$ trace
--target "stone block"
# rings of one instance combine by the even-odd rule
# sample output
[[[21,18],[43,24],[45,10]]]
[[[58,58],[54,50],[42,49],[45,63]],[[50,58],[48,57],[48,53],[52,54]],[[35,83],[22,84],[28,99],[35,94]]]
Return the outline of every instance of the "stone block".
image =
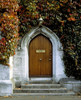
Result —
[[[76,93],[81,92],[81,81],[77,80],[76,80],[73,78],[64,78],[66,79],[61,79],[60,81],[61,85],[68,89],[69,90],[71,90],[75,92]]]
[[[70,81],[66,84],[72,86],[72,90],[77,93],[77,92],[81,92],[81,81],[75,80],[77,81]]]
[[[0,80],[9,80],[9,67],[4,65],[0,64]]]
[[[12,84],[10,80],[10,75],[9,77],[10,73],[10,69],[9,71],[10,68],[7,66],[0,64],[0,96],[10,96],[13,92]]]
[[[13,93],[12,88],[12,84],[10,80],[0,80],[0,96],[9,96]]]

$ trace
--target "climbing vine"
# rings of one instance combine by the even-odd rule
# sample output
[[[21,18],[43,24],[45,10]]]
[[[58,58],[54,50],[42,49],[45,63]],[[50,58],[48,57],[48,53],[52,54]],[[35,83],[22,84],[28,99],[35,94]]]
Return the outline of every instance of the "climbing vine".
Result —
[[[18,20],[17,13],[18,5],[16,0],[0,0],[0,63],[7,64],[5,63],[9,63],[8,62],[9,57],[15,54],[15,48],[17,47],[18,35]]]
[[[81,0],[49,0],[25,0],[21,0],[20,4],[19,2],[20,7],[18,11],[18,13],[20,21],[20,32],[19,32],[21,37],[22,37],[33,27],[37,26],[39,21],[39,18],[42,17],[43,19],[43,25],[47,26],[49,28],[57,34],[60,39],[61,42],[63,46],[64,54],[63,61],[64,59],[65,68],[65,72],[67,76],[73,76],[78,79],[81,79],[81,47]]]
[[[15,50],[18,39],[18,19],[19,17],[19,36],[22,37],[29,31],[34,27],[36,27],[39,23],[39,18],[43,17],[43,22],[42,24],[46,26],[56,33],[56,34],[60,39],[61,42],[63,46],[64,56],[63,58],[65,66],[65,72],[67,76],[73,76],[78,79],[81,79],[81,41],[81,0],[18,0],[19,2],[19,8],[18,10],[18,5],[16,0],[1,0],[0,3],[0,24],[0,62],[4,60],[5,61],[10,57],[8,56],[13,55],[15,54]],[[6,2],[3,2],[4,1]],[[18,17],[17,16],[18,14]]]

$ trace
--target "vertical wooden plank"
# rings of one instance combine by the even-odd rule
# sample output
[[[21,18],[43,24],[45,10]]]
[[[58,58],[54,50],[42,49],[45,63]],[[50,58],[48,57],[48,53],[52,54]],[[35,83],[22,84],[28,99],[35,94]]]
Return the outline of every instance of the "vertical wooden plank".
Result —
[[[30,76],[34,76],[39,75],[40,71],[40,68],[38,59],[38,55],[36,53],[36,49],[38,49],[38,44],[39,46],[38,41],[38,39],[36,38],[32,40],[30,44],[29,51],[29,67],[30,65],[29,69],[30,73],[29,71]]]
[[[46,38],[44,38],[43,41],[43,46],[45,47],[43,47],[45,50],[46,51],[43,57],[43,61],[41,67],[42,65],[42,71],[41,72],[43,76],[51,76],[52,74],[52,57],[50,55],[50,51],[52,54],[52,46],[50,41]],[[43,67],[43,65],[44,65],[44,66]]]

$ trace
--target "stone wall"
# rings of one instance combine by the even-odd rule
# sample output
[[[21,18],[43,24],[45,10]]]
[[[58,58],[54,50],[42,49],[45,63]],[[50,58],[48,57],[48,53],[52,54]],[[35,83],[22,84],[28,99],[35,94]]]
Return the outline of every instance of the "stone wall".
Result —
[[[0,64],[0,96],[8,96],[12,94],[13,92],[12,88],[12,84],[10,80],[10,68],[7,66]]]
[[[0,65],[0,80],[9,80],[9,67],[8,66]]]
[[[81,81],[79,80],[75,80],[77,79],[70,77],[72,78],[64,78],[59,81],[61,85],[71,91],[75,91],[73,92],[78,93],[80,92],[81,94]]]

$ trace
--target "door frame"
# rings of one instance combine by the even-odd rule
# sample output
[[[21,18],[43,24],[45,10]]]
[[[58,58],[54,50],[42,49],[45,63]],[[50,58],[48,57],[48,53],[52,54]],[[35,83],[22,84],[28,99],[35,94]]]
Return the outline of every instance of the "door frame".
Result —
[[[66,76],[64,72],[64,67],[62,58],[63,56],[63,51],[62,44],[61,44],[59,39],[55,33],[53,32],[48,28],[44,26],[38,27],[40,26],[37,27],[33,29],[23,37],[21,44],[21,48],[23,56],[22,65],[23,67],[24,65],[24,75],[23,82],[26,82],[30,80],[29,75],[29,45],[31,40],[35,37],[41,33],[43,35],[48,38],[49,38],[50,42],[51,40],[52,46],[52,76],[51,80],[56,81],[57,81],[63,77],[67,77]],[[61,70],[59,73],[59,68],[61,68]],[[58,54],[62,53],[61,54],[61,55]],[[59,59],[59,63],[58,61]]]
[[[31,39],[29,39],[29,41],[27,45],[28,49],[27,47],[28,55],[28,68],[27,66],[28,70],[27,68],[28,72],[27,71],[28,75],[27,75],[29,80],[38,80],[36,79],[41,80],[53,80],[56,81],[54,80],[55,76],[54,73],[55,75],[56,71],[57,70],[53,70],[56,68],[55,64],[56,66],[55,62],[56,62],[55,56],[56,52],[55,47],[56,47],[55,43],[56,42],[51,39],[53,37],[49,38],[51,36],[48,36],[48,34],[42,31],[38,31],[38,32],[33,33],[35,34],[29,34],[31,35]],[[53,54],[52,59],[52,77],[48,78],[42,78],[44,77],[38,78],[39,77],[34,78],[30,78],[29,75],[29,47],[30,43],[34,37],[35,38],[37,35],[41,34],[49,39],[52,44],[52,56]],[[53,47],[53,45],[54,45],[54,46]],[[54,53],[54,51],[55,51],[55,52]]]

